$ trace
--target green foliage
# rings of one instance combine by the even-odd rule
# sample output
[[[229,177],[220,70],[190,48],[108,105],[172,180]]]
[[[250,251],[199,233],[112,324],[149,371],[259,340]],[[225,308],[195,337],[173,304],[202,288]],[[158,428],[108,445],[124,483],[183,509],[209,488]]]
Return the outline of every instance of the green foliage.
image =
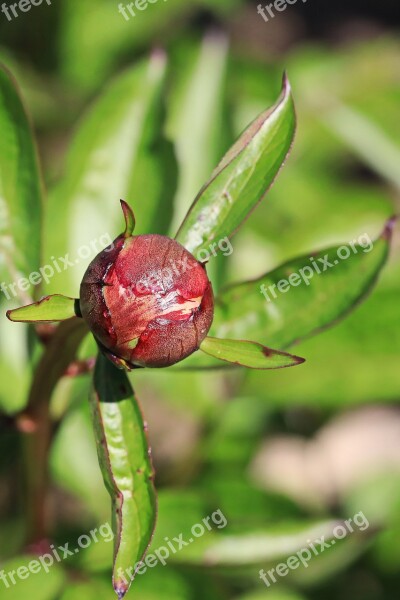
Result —
[[[348,244],[314,252],[310,255],[289,261],[261,277],[255,280],[230,286],[218,296],[218,310],[214,324],[214,329],[218,336],[240,337],[248,336],[260,341],[266,340],[274,346],[284,348],[296,343],[332,324],[342,317],[373,288],[378,274],[387,260],[393,224],[389,221],[380,237],[374,242],[368,238],[363,239],[363,245],[354,243],[353,248]]]
[[[11,580],[8,580],[9,587],[8,588],[2,583],[0,590],[0,596],[1,600],[8,598],[11,600],[18,600],[21,596],[34,598],[37,600],[52,600],[58,596],[66,582],[65,574],[60,566],[55,565],[47,572],[43,569],[34,574],[29,572],[27,568],[31,561],[37,562],[37,556],[34,554],[22,554],[2,564],[2,568],[7,572],[14,571],[22,566],[26,567],[26,571],[28,576],[23,579],[17,578],[14,586]]]
[[[398,399],[400,338],[398,305],[400,273],[396,247],[388,264],[389,228],[377,238],[380,226],[396,209],[390,199],[398,185],[398,42],[384,37],[377,41],[334,51],[314,45],[298,46],[285,59],[295,97],[300,126],[293,153],[275,185],[234,239],[232,257],[212,257],[208,266],[217,296],[217,311],[211,335],[232,340],[205,340],[202,350],[178,368],[160,372],[134,371],[130,377],[148,416],[159,481],[159,519],[150,553],[181,533],[190,538],[190,528],[218,508],[227,518],[226,528],[212,530],[135,581],[132,593],[145,600],[263,600],[309,600],[367,594],[360,581],[371,581],[368,599],[383,600],[393,597],[399,561],[399,494],[394,461],[345,491],[337,489],[331,476],[328,501],[323,487],[309,490],[308,503],[292,490],[300,469],[294,471],[283,493],[272,490],[253,469],[261,444],[278,434],[282,448],[289,452],[288,437],[295,433],[300,457],[302,440],[343,409],[357,404],[394,402]],[[106,244],[120,231],[118,200],[123,197],[134,207],[138,232],[175,233],[203,182],[207,179],[177,237],[195,253],[235,231],[270,186],[288,152],[294,133],[294,108],[288,85],[273,111],[264,110],[273,103],[281,68],[250,57],[221,34],[210,33],[202,40],[189,20],[202,8],[231,23],[233,3],[239,12],[242,2],[158,2],[128,24],[109,0],[61,1],[59,25],[46,31],[57,49],[60,71],[44,74],[9,50],[0,49],[0,58],[15,73],[38,132],[49,196],[42,218],[43,194],[35,144],[19,93],[7,70],[0,70],[0,275],[6,283],[28,275],[55,256],[77,257],[78,249],[108,233]],[[114,569],[130,567],[143,555],[154,527],[154,488],[137,468],[152,476],[143,419],[126,377],[101,357],[96,372],[97,397],[91,395],[98,429],[94,440],[88,407],[81,401],[88,395],[90,365],[96,348],[74,318],[60,325],[49,344],[47,328],[30,329],[6,322],[6,309],[14,321],[56,321],[74,316],[73,300],[62,296],[20,310],[1,293],[0,350],[0,405],[4,414],[18,416],[18,426],[30,427],[28,407],[41,408],[51,401],[50,478],[55,485],[52,539],[62,542],[110,518],[94,444],[99,447],[102,472],[112,496],[118,545]],[[9,590],[0,585],[0,598],[29,597],[33,600],[105,600],[115,597],[110,587],[111,545],[99,542],[47,574],[34,575]],[[370,535],[354,535],[271,589],[261,587],[258,568],[271,568],[317,535],[330,536],[335,517],[347,518],[362,509],[371,521]],[[1,558],[7,559],[20,545],[22,530],[15,473],[19,473],[22,454],[17,434],[2,435],[0,475],[2,505],[13,505],[13,517],[1,523]],[[366,232],[376,241],[371,252],[359,251],[329,270],[267,302],[259,287],[273,285],[326,255],[334,262],[340,240],[346,243]],[[296,342],[307,362],[297,369],[267,373],[242,369],[193,372],[182,369],[221,365],[215,357],[265,368],[261,343],[283,350]],[[77,297],[79,280],[91,257],[86,256],[65,272],[55,273],[45,290]],[[251,125],[212,175],[212,168],[251,121]],[[0,568],[15,569],[32,559],[21,554]],[[65,132],[77,130],[64,162]],[[338,446],[335,455],[357,453],[356,435],[350,452]],[[155,39],[162,39],[169,52],[153,51]],[[121,515],[116,512],[120,491],[127,498]],[[190,34],[176,35],[176,22],[184,23]],[[275,362],[292,358],[272,350]],[[345,316],[340,325],[308,340]],[[107,442],[110,461],[100,448]],[[70,364],[81,377],[71,378]],[[29,469],[36,474],[35,455]]]
[[[176,167],[172,145],[164,137],[162,132],[163,116],[163,97],[167,63],[165,55],[161,52],[155,52],[149,59],[130,68],[108,87],[79,126],[68,156],[66,172],[62,182],[50,196],[46,219],[46,253],[63,257],[67,249],[73,258],[79,249],[97,240],[98,246],[91,249],[92,258],[102,249],[100,239],[108,233],[108,244],[119,232],[119,216],[115,210],[115,201],[119,199],[135,200],[134,210],[137,222],[136,234],[148,232],[163,233],[167,231],[172,213],[172,200],[176,185]],[[87,258],[80,268],[74,268],[53,278],[49,289],[55,291],[62,285],[65,292],[69,276],[72,280],[68,288],[71,294],[75,293],[87,265]]]
[[[37,271],[40,265],[42,204],[42,191],[36,150],[27,116],[15,83],[8,71],[0,65],[0,217],[0,249],[9,274],[14,280],[17,276],[29,276],[31,272]],[[31,287],[28,280],[27,287]]]
[[[114,551],[113,582],[115,591],[121,597],[125,594],[129,586],[126,581],[133,579],[140,562],[150,542],[155,525],[156,501],[153,482],[154,476],[143,418],[132,389],[125,373],[115,368],[107,358],[99,355],[96,362],[91,402],[94,427],[99,461],[106,487],[112,499],[112,518],[114,534]],[[134,569],[129,573],[128,569]]]
[[[273,108],[262,113],[247,129],[223,158],[213,173],[209,182],[204,185],[178,232],[176,239],[196,256],[203,250],[209,248],[211,242],[233,235],[264,195],[274,180],[291,147],[295,130],[295,119],[294,106],[289,82],[285,75],[281,97]]]
[[[16,322],[55,322],[64,320],[76,316],[75,309],[75,299],[60,295],[43,297],[40,301],[17,309],[8,311],[7,315],[10,320]]]
[[[212,338],[207,336],[200,347],[203,352],[220,360],[237,365],[257,369],[270,369],[287,367],[302,363],[303,359],[289,354],[273,350],[254,342]]]

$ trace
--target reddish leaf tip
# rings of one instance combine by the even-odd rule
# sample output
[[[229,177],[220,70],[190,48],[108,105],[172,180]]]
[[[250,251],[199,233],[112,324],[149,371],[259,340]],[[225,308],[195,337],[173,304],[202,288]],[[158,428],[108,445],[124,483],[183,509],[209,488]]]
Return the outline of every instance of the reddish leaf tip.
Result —
[[[136,224],[134,214],[131,208],[127,202],[122,199],[120,201],[125,221],[126,227],[123,235],[126,238],[131,236],[134,230]]]
[[[124,598],[129,588],[130,587],[126,584],[122,583],[117,583],[119,584],[114,584],[114,590],[118,597],[118,600],[122,600],[122,598]]]
[[[394,215],[388,219],[385,225],[383,232],[382,231],[381,237],[383,240],[390,241],[392,238],[394,228],[397,221],[399,217],[399,215]]]
[[[282,88],[283,94],[284,96],[288,96],[291,92],[291,85],[288,76],[287,71],[284,71],[282,81]]]
[[[306,360],[305,358],[294,355],[292,355],[294,359],[295,364],[297,365],[302,364],[306,362]]]
[[[286,356],[290,357],[293,361],[293,365],[287,365],[289,366],[293,366],[301,364],[305,362],[306,360],[304,358],[284,352],[281,351],[279,352],[268,347],[264,346],[263,345],[262,350],[263,354],[267,357],[270,357],[277,353],[283,356]]]
[[[152,63],[156,63],[163,66],[166,63],[167,59],[167,54],[165,50],[162,46],[155,46],[152,50],[150,55],[151,61]]]

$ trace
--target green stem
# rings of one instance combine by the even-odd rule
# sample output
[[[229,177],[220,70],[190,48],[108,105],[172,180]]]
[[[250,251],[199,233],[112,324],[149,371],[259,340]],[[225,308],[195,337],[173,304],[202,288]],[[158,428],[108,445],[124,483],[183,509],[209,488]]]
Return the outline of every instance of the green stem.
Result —
[[[84,322],[77,318],[71,318],[59,325],[54,335],[49,342],[36,368],[29,396],[27,408],[18,418],[18,427],[23,435],[25,474],[25,490],[26,506],[25,511],[27,522],[27,544],[36,544],[47,536],[46,507],[48,484],[48,456],[52,435],[52,424],[50,414],[50,400],[55,387],[68,368],[70,364],[75,358],[79,347],[88,330]]]

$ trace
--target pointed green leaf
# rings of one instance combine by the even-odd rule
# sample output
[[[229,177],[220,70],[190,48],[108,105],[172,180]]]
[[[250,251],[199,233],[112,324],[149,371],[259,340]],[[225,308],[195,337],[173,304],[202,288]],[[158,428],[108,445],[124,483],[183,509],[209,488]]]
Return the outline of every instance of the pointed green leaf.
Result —
[[[315,333],[337,321],[355,307],[373,287],[379,274],[387,259],[394,220],[390,219],[378,240],[373,243],[367,235],[360,235],[355,243],[338,246],[289,261],[259,279],[231,286],[219,295],[214,323],[212,329],[212,335],[235,337],[247,336],[282,349]],[[320,270],[319,275],[314,265]],[[340,257],[349,255],[347,259]]]
[[[221,239],[234,233],[262,198],[276,177],[290,149],[295,131],[295,116],[294,105],[289,82],[285,75],[281,96],[276,105],[263,113],[251,124],[224,157],[214,172],[210,181],[206,183],[195,200],[177,235],[176,239],[190,251],[196,253],[203,249],[207,249],[212,241]]]
[[[13,281],[23,276],[28,276],[39,268],[40,264],[42,197],[42,188],[39,170],[37,153],[29,122],[15,82],[9,72],[0,64],[0,261],[4,262]],[[29,286],[29,280],[24,286]]]
[[[51,295],[43,298],[37,302],[20,308],[7,311],[7,316],[10,321],[19,322],[52,322],[63,321],[72,317],[76,316],[75,306],[77,300],[61,295]]]
[[[219,339],[210,337],[206,337],[201,344],[200,348],[203,352],[220,360],[242,366],[254,369],[275,369],[288,367],[297,365],[305,362],[302,358],[279,351],[273,350],[255,342],[238,340]]]
[[[46,215],[46,255],[63,256],[68,250],[72,261],[78,256],[77,265],[67,271],[53,277],[48,289],[55,292],[59,289],[61,277],[65,288],[65,279],[69,278],[67,293],[72,295],[80,281],[90,259],[111,242],[120,232],[120,216],[115,210],[115,203],[122,197],[132,208],[136,218],[135,234],[152,232],[162,234],[167,232],[172,212],[172,201],[176,185],[176,165],[172,145],[163,135],[164,110],[163,101],[167,64],[165,55],[159,50],[153,54],[150,59],[139,63],[125,72],[110,85],[82,121],[69,153],[64,181],[49,197],[49,209]],[[85,248],[85,261],[81,257],[80,248]],[[108,241],[101,241],[108,233]]]
[[[91,403],[98,457],[105,484],[112,500],[114,547],[113,585],[118,597],[122,598],[127,591],[141,560],[146,552],[151,540],[155,524],[156,514],[156,497],[153,483],[154,475],[146,432],[146,427],[137,401],[125,371],[117,369],[107,358],[99,354],[95,369]]]

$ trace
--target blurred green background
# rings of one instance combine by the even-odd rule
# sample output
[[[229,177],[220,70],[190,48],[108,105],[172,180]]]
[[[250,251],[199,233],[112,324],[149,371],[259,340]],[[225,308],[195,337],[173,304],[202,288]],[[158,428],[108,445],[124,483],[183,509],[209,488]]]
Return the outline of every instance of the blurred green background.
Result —
[[[287,259],[367,233],[376,237],[387,217],[400,210],[400,62],[398,0],[375,2],[300,1],[266,23],[257,13],[257,2],[234,0],[160,0],[127,22],[113,0],[54,0],[10,21],[0,12],[0,59],[17,78],[37,136],[47,189],[44,257],[61,256],[107,232],[114,237],[122,227],[115,201],[124,196],[134,207],[140,231],[174,232],[203,182],[242,129],[278,96],[282,71],[286,68],[292,84],[299,124],[293,152],[272,190],[233,240],[233,256],[219,260],[212,273],[216,286],[257,276]],[[371,296],[347,320],[294,348],[308,362],[297,369],[272,372],[138,372],[131,378],[148,420],[160,498],[159,520],[153,547],[157,548],[166,536],[177,536],[219,507],[228,519],[227,528],[214,531],[135,581],[129,596],[147,600],[323,600],[393,600],[400,586],[400,366],[400,227],[396,228],[390,261]],[[51,480],[47,509],[51,540],[63,545],[109,519],[109,502],[98,467],[87,402],[89,376],[62,379],[50,407],[56,426],[49,457]],[[9,324],[3,313],[12,306],[2,295],[0,325],[0,564],[7,572],[28,562],[24,557],[23,460],[20,437],[12,427],[12,416],[24,408],[30,376],[25,327]],[[50,574],[40,573],[7,590],[0,579],[0,599],[63,600],[107,600],[114,597],[110,581],[112,547],[103,540],[51,569]],[[318,524],[324,528],[335,518],[349,518],[362,510],[371,524],[366,532],[353,535],[267,590],[257,572],[276,565],[308,540]],[[163,98],[150,118],[143,112],[143,142],[163,158],[160,165],[138,164],[128,187],[121,184],[132,159],[132,122],[160,84]],[[47,290],[75,296],[88,259],[52,279]],[[140,219],[142,203],[161,194],[166,204],[150,223]],[[93,104],[103,116],[103,127],[91,138],[89,126],[76,138],[74,132],[89,120]],[[150,53],[159,66],[144,80],[140,74]],[[108,172],[102,161],[102,150],[113,148],[114,169]],[[205,549],[219,549],[220,559],[211,567],[205,558]],[[80,151],[94,143],[83,166]],[[111,87],[120,73],[127,73],[123,80]],[[1,262],[2,281],[9,282]],[[129,78],[133,66],[140,73]],[[93,209],[93,197],[102,199]]]

